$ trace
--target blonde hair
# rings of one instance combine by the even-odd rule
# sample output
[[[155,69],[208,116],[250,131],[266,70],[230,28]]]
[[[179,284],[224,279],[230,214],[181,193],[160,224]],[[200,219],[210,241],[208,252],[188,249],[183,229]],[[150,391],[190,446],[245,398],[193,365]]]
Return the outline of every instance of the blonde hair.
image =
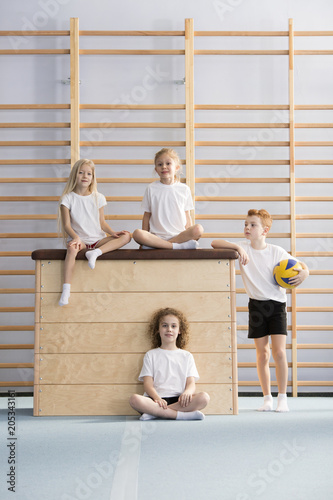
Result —
[[[81,159],[76,161],[71,170],[69,175],[64,189],[62,194],[60,198],[58,209],[58,233],[61,233],[65,243],[67,239],[67,234],[63,227],[61,213],[61,208],[60,210],[62,200],[65,195],[71,193],[75,189],[77,182],[77,176],[79,172],[83,165],[89,165],[92,171],[92,179],[91,183],[88,188],[88,193],[97,195],[97,184],[95,172],[95,166],[92,160],[86,159]],[[97,196],[96,198],[96,204],[97,202]]]
[[[188,342],[189,338],[189,324],[184,314],[176,309],[167,307],[168,308],[162,308],[156,311],[151,318],[148,328],[148,334],[151,340],[152,348],[156,348],[161,346],[161,340],[159,332],[160,324],[163,318],[168,315],[172,315],[178,318],[179,324],[179,334],[176,340],[176,346],[181,349],[185,348]]]
[[[268,227],[270,231],[272,224],[273,220],[269,212],[264,209],[256,210],[258,209],[250,209],[247,215],[250,216],[257,216],[260,220],[263,227]]]
[[[154,161],[154,163],[155,167],[158,160],[162,155],[167,154],[176,164],[179,168],[176,170],[175,174],[175,178],[179,181],[182,174],[183,174],[182,169],[182,164],[180,159],[177,153],[174,149],[170,148],[163,148],[155,154]]]

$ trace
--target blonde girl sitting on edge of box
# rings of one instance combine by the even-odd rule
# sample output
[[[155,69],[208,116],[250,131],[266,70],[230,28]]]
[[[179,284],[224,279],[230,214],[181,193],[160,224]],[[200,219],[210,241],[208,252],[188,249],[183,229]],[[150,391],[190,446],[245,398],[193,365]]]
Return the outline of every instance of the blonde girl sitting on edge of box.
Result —
[[[94,269],[96,260],[101,254],[121,248],[132,239],[128,231],[113,231],[104,218],[104,207],[107,203],[105,197],[97,191],[97,184],[95,174],[95,165],[90,159],[80,159],[73,165],[59,204],[59,220],[61,224],[64,240],[67,236],[67,250],[64,268],[64,281],[62,294],[59,303],[60,307],[69,303],[71,282],[77,254],[81,250],[87,249],[85,256],[88,260],[89,268]]]

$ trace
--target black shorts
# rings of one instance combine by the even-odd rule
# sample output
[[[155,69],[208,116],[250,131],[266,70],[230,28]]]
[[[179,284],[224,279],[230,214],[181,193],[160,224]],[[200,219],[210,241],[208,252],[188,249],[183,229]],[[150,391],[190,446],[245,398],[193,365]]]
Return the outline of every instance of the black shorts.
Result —
[[[178,402],[179,398],[179,396],[175,396],[177,397],[163,397],[160,399],[164,399],[167,403],[168,406],[177,402]]]
[[[249,299],[248,309],[249,307],[249,323],[248,338],[261,338],[268,335],[272,335],[276,334],[287,335],[287,324],[286,303],[272,300],[267,300],[261,301],[253,299]]]

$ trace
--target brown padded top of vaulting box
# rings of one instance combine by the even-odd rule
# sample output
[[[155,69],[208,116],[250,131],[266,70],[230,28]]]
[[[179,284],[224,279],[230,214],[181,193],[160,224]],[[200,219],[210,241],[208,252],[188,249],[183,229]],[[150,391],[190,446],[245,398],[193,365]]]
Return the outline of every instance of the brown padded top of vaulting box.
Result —
[[[154,249],[150,250],[132,249],[121,249],[103,254],[97,258],[100,260],[151,260],[204,259],[238,259],[238,252],[231,249],[206,249],[184,250],[174,250]],[[40,249],[32,252],[31,256],[33,260],[64,260],[66,255],[66,249]],[[78,253],[77,258],[79,260],[85,260],[85,250],[83,250]]]

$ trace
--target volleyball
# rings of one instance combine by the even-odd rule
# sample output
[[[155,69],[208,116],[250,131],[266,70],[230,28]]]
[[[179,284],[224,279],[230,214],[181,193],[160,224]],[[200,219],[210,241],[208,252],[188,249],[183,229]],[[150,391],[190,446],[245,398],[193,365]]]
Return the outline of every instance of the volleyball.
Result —
[[[274,279],[277,285],[281,287],[290,289],[296,286],[289,284],[289,280],[298,274],[298,271],[302,269],[302,267],[300,263],[294,259],[285,259],[280,262],[274,267],[273,274]]]

